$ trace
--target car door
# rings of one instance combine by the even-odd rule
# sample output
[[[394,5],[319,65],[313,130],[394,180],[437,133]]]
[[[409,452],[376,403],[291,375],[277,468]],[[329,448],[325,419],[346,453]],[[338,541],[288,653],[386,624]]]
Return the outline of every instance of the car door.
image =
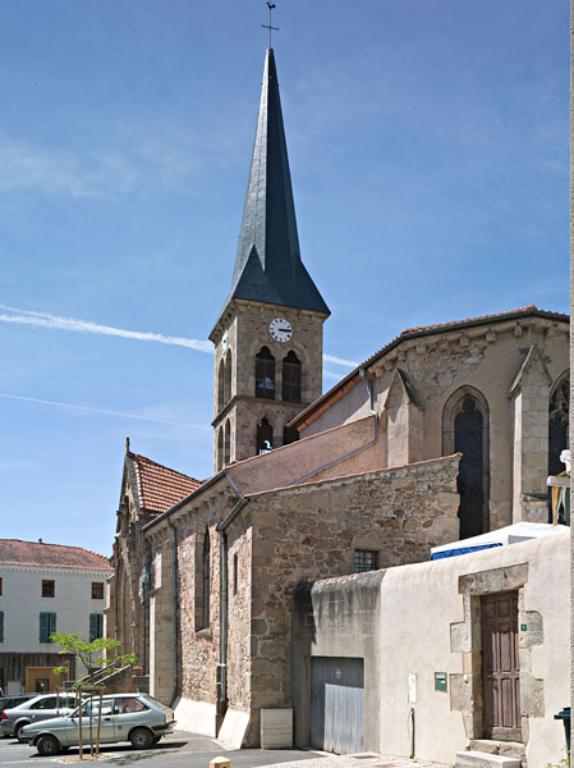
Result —
[[[101,744],[115,742],[115,732],[114,725],[115,717],[113,708],[115,700],[107,698],[103,699],[100,712],[100,703],[99,698],[95,698],[91,701],[86,702],[83,706],[82,726],[83,732],[83,742],[85,746],[91,743],[95,745],[98,737],[98,717],[100,720],[99,740]]]
[[[142,725],[146,723],[146,715],[149,714],[149,707],[137,696],[131,696],[129,697],[118,697],[115,702],[114,713],[115,737],[115,741],[128,741],[130,732],[134,727]]]
[[[31,705],[29,712],[29,717],[32,722],[36,722],[57,716],[57,699],[55,695],[53,696],[47,696]]]

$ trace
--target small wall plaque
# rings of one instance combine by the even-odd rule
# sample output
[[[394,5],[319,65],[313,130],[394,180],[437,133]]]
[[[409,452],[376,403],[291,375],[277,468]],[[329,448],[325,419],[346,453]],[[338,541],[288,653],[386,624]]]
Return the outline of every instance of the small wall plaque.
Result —
[[[523,632],[527,631],[527,624],[521,624],[520,626],[520,630]]]
[[[443,692],[447,692],[448,688],[448,678],[446,673],[442,672],[434,672],[434,686],[436,691]]]

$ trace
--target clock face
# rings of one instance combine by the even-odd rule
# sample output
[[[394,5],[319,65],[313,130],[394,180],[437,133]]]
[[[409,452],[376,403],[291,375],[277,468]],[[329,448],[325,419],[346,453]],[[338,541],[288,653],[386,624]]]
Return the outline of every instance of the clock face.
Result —
[[[288,342],[293,337],[293,329],[291,324],[285,318],[274,318],[269,325],[269,331],[272,338],[276,341],[282,343]]]

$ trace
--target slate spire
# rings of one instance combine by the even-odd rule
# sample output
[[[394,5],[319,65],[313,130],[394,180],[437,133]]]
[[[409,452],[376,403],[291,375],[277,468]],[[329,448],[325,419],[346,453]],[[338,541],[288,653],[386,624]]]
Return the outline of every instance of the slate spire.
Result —
[[[266,52],[257,128],[231,289],[228,299],[238,298],[310,310],[330,314],[327,306],[301,260],[295,211],[274,54],[270,47]]]

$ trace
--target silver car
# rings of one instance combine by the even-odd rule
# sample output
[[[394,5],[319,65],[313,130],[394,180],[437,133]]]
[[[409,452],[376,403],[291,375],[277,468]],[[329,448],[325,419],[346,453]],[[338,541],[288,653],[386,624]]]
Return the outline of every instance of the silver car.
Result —
[[[163,736],[172,731],[175,723],[173,710],[147,694],[131,693],[103,696],[100,714],[98,697],[82,705],[81,720],[84,746],[95,743],[97,736],[98,719],[100,719],[99,743],[106,744],[129,741],[135,749],[148,749]],[[55,755],[68,748],[79,744],[80,722],[80,712],[78,708],[71,715],[59,717],[25,726],[20,732],[20,740],[34,745],[40,755]]]
[[[77,708],[76,693],[53,693],[37,695],[14,707],[2,710],[0,717],[0,736],[14,736],[18,739],[21,730],[25,725],[52,718],[62,714],[69,714]]]

